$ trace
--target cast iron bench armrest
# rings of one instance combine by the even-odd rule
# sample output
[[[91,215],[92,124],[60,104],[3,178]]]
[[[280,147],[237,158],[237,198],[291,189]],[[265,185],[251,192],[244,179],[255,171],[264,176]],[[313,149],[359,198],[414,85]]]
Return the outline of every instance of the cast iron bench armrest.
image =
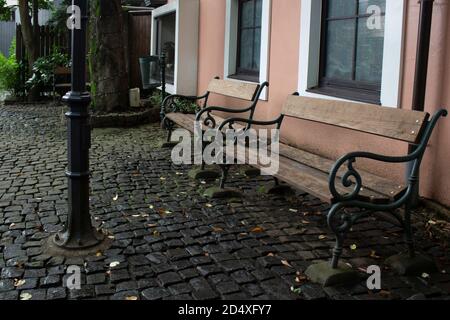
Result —
[[[237,122],[247,123],[249,125],[253,125],[268,126],[277,124],[277,128],[279,129],[284,118],[284,115],[281,115],[280,117],[274,120],[268,121],[260,121],[251,119],[239,118],[230,118],[226,120],[222,123],[218,129],[218,131],[222,131],[225,126],[229,125],[229,128],[232,128],[232,125]]]
[[[415,161],[409,178],[409,185],[417,182],[421,162],[429,140],[433,130],[441,117],[446,117],[448,114],[447,110],[442,109],[438,111],[428,123],[419,142],[413,152],[404,156],[389,156],[366,152],[352,152],[342,157],[335,163],[330,172],[329,179],[329,188],[335,202],[350,201],[354,200],[358,197],[363,185],[361,176],[353,165],[358,157],[388,163],[405,163]],[[339,171],[347,163],[347,172],[342,176],[341,181],[342,185],[347,188],[351,187],[353,183],[350,178],[355,179],[353,191],[349,194],[343,195],[338,192],[336,188],[336,178]],[[409,195],[409,191],[402,199],[401,203],[405,202]]]
[[[223,107],[215,106],[211,106],[206,108],[205,108],[198,112],[196,116],[196,120],[197,122],[201,122],[202,121],[202,117],[206,112],[206,116],[203,120],[203,124],[210,127],[215,128],[216,126],[216,121],[212,115],[211,116],[211,112],[215,111],[231,113],[236,114],[240,113],[244,113],[252,110],[253,108],[252,106],[247,108],[241,109],[234,109]]]
[[[248,124],[246,129],[249,129],[254,122],[249,122],[253,119],[255,108],[264,89],[270,85],[267,81],[260,85],[253,99],[252,103],[249,107],[241,109],[234,109],[223,107],[213,106],[209,107],[205,107],[197,114],[196,119],[197,122],[200,122],[203,115],[206,113],[206,117],[203,122],[205,126],[210,126],[214,128],[216,127],[216,123],[215,119],[211,116],[211,112],[215,111],[231,113],[236,114],[241,113],[250,112],[248,119],[246,119]]]

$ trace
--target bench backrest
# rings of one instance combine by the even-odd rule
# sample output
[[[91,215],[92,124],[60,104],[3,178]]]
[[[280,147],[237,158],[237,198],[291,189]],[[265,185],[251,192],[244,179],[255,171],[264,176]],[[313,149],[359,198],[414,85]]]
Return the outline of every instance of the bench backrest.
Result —
[[[240,99],[250,101],[254,100],[261,85],[254,83],[246,83],[234,81],[227,80],[213,79],[209,84],[208,88],[208,92],[226,96]]]
[[[313,98],[294,96],[290,96],[284,105],[282,113],[286,116],[345,128],[411,143],[416,143],[420,139],[422,131],[427,122],[429,117],[429,113],[393,108],[383,107],[375,105]]]

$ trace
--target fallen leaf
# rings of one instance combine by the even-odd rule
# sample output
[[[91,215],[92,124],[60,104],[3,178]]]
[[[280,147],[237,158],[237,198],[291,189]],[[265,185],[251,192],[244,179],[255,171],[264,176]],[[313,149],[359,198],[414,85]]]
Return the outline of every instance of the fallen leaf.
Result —
[[[20,294],[20,300],[29,300],[33,297],[32,296],[30,293],[24,292]]]
[[[117,193],[115,197],[113,197],[113,201],[117,201],[119,197],[119,196]]]
[[[321,235],[317,238],[319,238],[319,240],[324,240],[328,237],[325,235]]]
[[[436,225],[437,223],[437,222],[433,220],[430,220],[429,219],[428,224],[432,225]]]
[[[212,208],[213,206],[213,205],[209,203],[208,202],[205,206],[209,208]]]
[[[167,210],[163,208],[161,208],[157,210],[160,215],[164,215],[171,214],[171,211]]]
[[[357,245],[356,244],[352,244],[350,247],[351,250],[356,250],[357,249]]]
[[[295,282],[298,283],[302,284],[303,283],[307,281],[309,279],[304,275],[300,275],[302,274],[296,276],[298,277],[295,278]]]
[[[310,224],[310,222],[305,220],[300,221],[303,223],[301,224]]]
[[[160,177],[161,182],[162,181],[165,181],[167,179],[164,177]]]
[[[147,226],[151,228],[157,227],[159,225],[155,224],[148,224]]]
[[[298,211],[299,210],[293,209],[289,209],[290,212],[297,213]]]
[[[391,293],[390,292],[385,290],[381,290],[379,293],[379,295],[385,298],[389,298],[391,295]]]
[[[212,228],[215,233],[216,231],[216,233],[224,231],[223,229],[219,227],[215,227],[213,226]]]
[[[158,237],[160,236],[160,232],[156,230],[153,232],[153,236]]]
[[[291,289],[291,293],[292,292],[296,294],[300,294],[302,292],[301,289],[302,288],[294,288],[292,285]]]
[[[138,297],[136,296],[126,296],[125,300],[129,301],[133,301],[138,300]]]
[[[264,232],[264,229],[261,227],[256,227],[252,229],[251,232],[254,233],[260,233]]]
[[[26,282],[26,280],[22,279],[21,280],[15,279],[14,282],[14,287],[17,287],[15,288],[23,286]]]
[[[110,263],[109,266],[109,267],[113,268],[118,266],[119,264],[120,266],[120,262],[116,261],[114,261]]]
[[[102,252],[97,252],[96,255],[96,257],[101,257],[102,256]]]
[[[294,267],[286,260],[282,260],[281,263],[285,266],[292,268]]]

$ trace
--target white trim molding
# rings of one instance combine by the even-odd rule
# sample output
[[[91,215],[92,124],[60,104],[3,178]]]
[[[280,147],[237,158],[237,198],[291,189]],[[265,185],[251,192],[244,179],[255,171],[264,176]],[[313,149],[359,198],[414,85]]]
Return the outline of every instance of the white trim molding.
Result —
[[[230,78],[228,76],[235,73],[236,69],[237,51],[238,13],[238,0],[226,0],[225,38],[224,67],[224,79],[234,81],[247,82]],[[270,45],[271,23],[271,0],[262,0],[261,40],[260,68],[259,83],[262,83],[269,80],[269,65]],[[268,100],[268,91],[266,87],[262,93],[260,99],[263,100]]]
[[[405,0],[386,0],[385,29],[382,75],[381,94],[380,100],[383,106],[392,107],[399,107],[401,102],[401,84],[403,65],[402,61],[404,46],[404,37],[405,15],[406,7]],[[301,19],[298,86],[298,92],[303,96],[331,99],[337,100],[337,98],[309,92],[307,90],[317,85],[319,80],[320,50],[322,8],[322,1],[314,0],[301,0]]]
[[[199,27],[199,15],[200,5],[199,0],[175,0],[165,5],[160,7],[152,11],[151,52],[152,55],[156,55],[157,42],[157,18],[172,13],[176,12],[175,59],[174,84],[167,84],[166,89],[168,93],[172,94],[193,95],[197,95],[198,63]]]

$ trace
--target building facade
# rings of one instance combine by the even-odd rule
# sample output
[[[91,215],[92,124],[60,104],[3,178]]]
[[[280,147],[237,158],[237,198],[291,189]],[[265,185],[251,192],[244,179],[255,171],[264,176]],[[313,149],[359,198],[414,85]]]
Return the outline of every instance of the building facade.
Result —
[[[189,57],[196,68],[196,76],[188,79],[196,83],[195,92],[182,92],[200,94],[204,92],[210,80],[216,76],[239,81],[270,82],[270,87],[262,96],[256,116],[260,120],[272,119],[277,117],[287,96],[296,91],[305,96],[375,103],[386,107],[412,109],[412,103],[420,6],[417,0],[181,0],[185,2],[198,2],[198,46],[195,57]],[[332,158],[336,158],[348,152],[359,150],[365,150],[383,154],[400,155],[408,152],[405,144],[338,128],[295,120],[287,119],[282,128],[282,140],[294,146],[300,146],[308,151]],[[433,113],[440,108],[450,108],[450,13],[448,0],[434,0],[429,69],[425,108],[427,112]],[[421,183],[421,195],[450,207],[450,121],[446,119],[439,123],[427,151],[422,168]],[[394,178],[400,182],[404,180],[406,168],[402,165],[388,165],[361,161],[360,166],[379,175]],[[224,98],[211,101],[216,105],[239,106],[239,102]],[[178,24],[184,12],[176,12]],[[189,28],[192,22],[186,22],[179,28]],[[174,41],[176,48],[180,39],[175,33]],[[197,30],[193,28],[192,33],[197,34]],[[168,5],[177,1],[171,0]]]

